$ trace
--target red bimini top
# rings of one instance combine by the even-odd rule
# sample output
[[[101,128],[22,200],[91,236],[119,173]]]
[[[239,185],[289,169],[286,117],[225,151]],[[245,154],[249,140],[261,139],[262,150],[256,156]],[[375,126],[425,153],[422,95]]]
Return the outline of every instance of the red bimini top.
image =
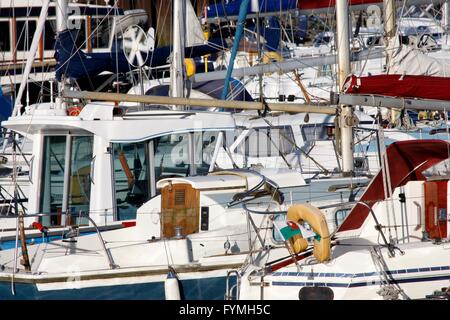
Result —
[[[450,143],[442,140],[431,140],[421,140],[399,141],[393,143],[387,147],[386,152],[388,160],[391,183],[392,190],[405,184],[410,181],[422,181],[426,180],[422,173],[424,171],[449,157]],[[383,186],[383,178],[381,169],[371,182],[359,201],[365,202],[370,208],[378,201],[386,199],[386,197]],[[361,204],[356,204],[352,209],[347,217],[337,231],[340,232],[359,229],[369,214],[369,208]]]
[[[360,94],[389,96],[393,97],[414,98],[441,100],[450,100],[450,78],[446,77],[402,75],[379,75],[362,77],[358,77],[354,75],[347,76],[343,89],[344,92],[350,94]]]

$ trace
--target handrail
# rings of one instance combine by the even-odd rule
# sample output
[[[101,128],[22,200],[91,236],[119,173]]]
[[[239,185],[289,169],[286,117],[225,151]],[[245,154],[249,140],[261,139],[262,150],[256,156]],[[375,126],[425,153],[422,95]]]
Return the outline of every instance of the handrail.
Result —
[[[239,298],[240,292],[240,286],[241,276],[237,270],[230,270],[227,272],[226,279],[226,289],[225,300],[232,300],[232,293],[233,289],[236,289],[236,300],[240,299]],[[229,283],[230,276],[233,274],[237,275],[236,276],[236,284],[234,285],[230,288]]]
[[[108,249],[106,248],[105,243],[97,225],[89,215],[85,213],[81,212],[77,213],[71,213],[72,216],[85,217],[91,222],[95,229],[108,261],[110,269],[114,269],[118,267],[114,262],[112,257]],[[36,213],[34,214],[27,214],[26,217],[34,217],[55,216],[60,215],[60,213]],[[0,219],[17,219],[21,216],[18,215],[16,216],[0,216]]]
[[[413,201],[413,204],[416,205],[417,209],[417,219],[418,223],[415,228],[416,231],[420,229],[422,226],[422,208],[420,204],[416,201]]]

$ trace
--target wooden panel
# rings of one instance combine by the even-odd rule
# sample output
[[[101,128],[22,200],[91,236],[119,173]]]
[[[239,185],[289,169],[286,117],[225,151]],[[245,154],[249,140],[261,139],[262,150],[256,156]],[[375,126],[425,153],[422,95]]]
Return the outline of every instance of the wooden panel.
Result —
[[[194,233],[199,232],[199,209],[200,211],[199,191],[193,188],[188,184],[176,184],[171,186],[167,186],[162,189],[161,196],[161,224],[163,237],[171,237],[175,236],[177,227],[182,227],[181,231],[183,236]]]
[[[425,228],[429,235],[431,239],[438,238],[447,238],[447,185],[448,181],[432,181],[430,182],[425,182],[424,186],[425,198]]]
[[[92,52],[92,38],[91,20],[91,16],[87,16],[87,37],[88,35],[87,44],[87,52],[90,53]]]

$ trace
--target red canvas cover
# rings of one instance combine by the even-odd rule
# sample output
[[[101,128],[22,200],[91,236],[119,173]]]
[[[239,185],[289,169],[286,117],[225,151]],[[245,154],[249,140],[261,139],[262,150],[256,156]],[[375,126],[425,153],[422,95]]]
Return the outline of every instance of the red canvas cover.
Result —
[[[330,7],[334,7],[335,5],[335,0],[302,0],[298,1],[298,6],[300,10],[309,10],[325,8]],[[349,4],[352,5],[363,5],[370,4],[381,3],[384,1],[380,0],[349,0]]]
[[[430,140],[417,140],[401,141],[395,142],[388,146],[386,150],[388,159],[392,190],[400,186],[404,185],[409,181],[426,180],[422,172],[449,157],[450,144],[446,141],[429,139]],[[360,200],[367,203],[370,208],[378,201],[384,200],[386,197],[384,192],[382,172],[380,170],[369,185]],[[345,220],[339,228],[337,232],[359,229],[369,214],[369,208],[360,204],[356,204],[353,208]]]
[[[393,97],[414,98],[441,100],[450,100],[450,77],[420,76],[414,75],[381,75],[358,77],[354,75],[350,75],[346,80],[343,89],[345,93],[354,94],[363,94],[389,96]]]

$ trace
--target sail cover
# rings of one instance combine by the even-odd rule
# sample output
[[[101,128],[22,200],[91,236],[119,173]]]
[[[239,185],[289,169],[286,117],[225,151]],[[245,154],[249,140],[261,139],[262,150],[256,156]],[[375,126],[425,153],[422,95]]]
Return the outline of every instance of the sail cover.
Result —
[[[392,143],[386,150],[388,160],[392,190],[405,184],[410,181],[425,180],[422,172],[449,157],[448,151],[450,146],[448,142],[441,140],[433,140],[420,140],[400,141]],[[386,197],[383,186],[383,178],[381,169],[371,182],[359,201],[367,203],[370,208],[378,201],[386,199]],[[338,232],[356,230],[360,228],[369,214],[369,208],[361,204],[356,204],[347,217],[338,229]]]
[[[219,17],[236,16],[239,14],[239,9],[241,4],[244,0],[236,0],[228,2],[227,4],[222,3],[218,3],[213,5],[209,5],[206,9],[207,18]],[[275,14],[285,10],[292,10],[297,8],[297,0],[281,0],[277,1],[269,0],[259,0],[259,13],[269,13],[273,12]],[[250,1],[247,10],[248,13],[255,12],[258,10],[258,1]]]
[[[400,41],[400,37],[396,36],[390,40],[387,48],[387,52],[389,56],[389,61],[388,74],[395,74],[420,75],[448,77],[450,76],[450,59],[432,57],[428,55],[420,49],[412,46],[402,44]]]
[[[195,46],[202,45],[205,43],[205,39],[201,25],[199,20],[190,1],[186,1],[186,34],[185,32],[186,37],[186,44],[185,42],[186,47],[190,47]]]
[[[105,71],[116,73],[130,72],[134,67],[130,66],[122,50],[113,46],[111,52],[91,53],[86,53],[78,49],[74,42],[75,36],[71,30],[66,30],[58,34],[55,47],[55,58],[57,62],[56,69],[56,78],[60,81],[63,75],[67,78],[76,79],[95,76]],[[211,39],[204,45],[185,48],[185,58],[198,57],[208,54],[213,54],[220,51],[227,44],[220,39]],[[165,47],[157,48],[151,53],[146,61],[146,66],[154,67],[164,65],[168,63],[167,61],[172,51],[171,47],[167,46]]]
[[[381,75],[358,77],[354,75],[350,75],[346,80],[343,89],[345,93],[354,94],[380,95],[385,96],[409,98],[416,98],[440,100],[450,100],[450,78],[446,77],[420,76],[412,75]]]
[[[195,90],[211,98],[216,99],[221,99],[221,96],[224,84],[224,80],[213,80],[201,82],[193,83],[190,89]],[[227,100],[248,101],[253,101],[253,98],[240,81],[236,79],[231,79],[230,84],[230,89],[228,93]],[[158,85],[147,90],[146,95],[169,96],[169,85]]]

